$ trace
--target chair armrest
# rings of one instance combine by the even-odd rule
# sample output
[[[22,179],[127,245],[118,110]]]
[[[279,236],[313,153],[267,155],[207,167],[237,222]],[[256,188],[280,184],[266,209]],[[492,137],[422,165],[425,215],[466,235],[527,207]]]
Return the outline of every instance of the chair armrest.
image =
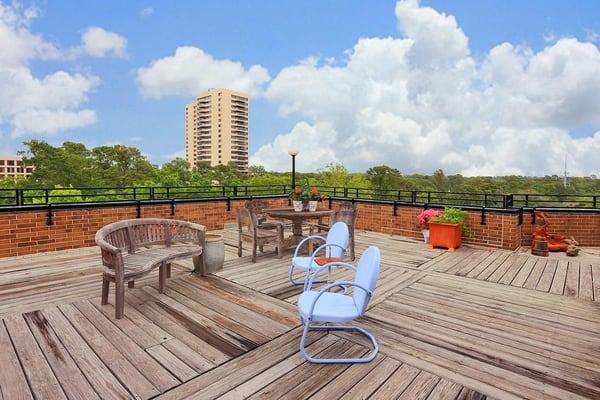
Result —
[[[322,242],[326,242],[326,240],[324,237],[316,235],[312,235],[305,238],[298,244],[295,250],[293,258],[298,256],[298,253],[301,248],[303,244],[312,239],[318,239],[324,241]]]
[[[339,261],[333,261],[335,262],[328,263],[316,269],[312,276],[311,275],[309,279],[305,280],[304,291],[310,290],[312,286],[314,281],[317,277],[322,271],[336,267],[348,269],[354,271],[356,274],[356,267],[348,263],[343,262]]]
[[[309,322],[311,319],[314,312],[314,309],[319,298],[326,292],[330,289],[334,287],[341,286],[339,287],[349,286],[356,287],[362,290],[366,293],[369,298],[372,296],[372,292],[364,287],[354,282],[346,281],[337,281],[339,282],[334,282],[325,286],[319,291],[317,295],[313,300],[311,305],[309,309],[308,318]]]

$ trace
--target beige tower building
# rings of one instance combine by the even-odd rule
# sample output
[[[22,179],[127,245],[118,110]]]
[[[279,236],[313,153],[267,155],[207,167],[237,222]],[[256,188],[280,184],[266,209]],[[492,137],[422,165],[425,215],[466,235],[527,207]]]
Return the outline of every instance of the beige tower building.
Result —
[[[236,163],[240,171],[246,171],[248,167],[249,122],[249,98],[246,94],[224,89],[209,89],[198,96],[196,100],[186,106],[185,126],[186,134],[186,157],[191,166],[195,166],[200,161],[210,162],[213,167],[220,164],[226,165],[231,161]]]

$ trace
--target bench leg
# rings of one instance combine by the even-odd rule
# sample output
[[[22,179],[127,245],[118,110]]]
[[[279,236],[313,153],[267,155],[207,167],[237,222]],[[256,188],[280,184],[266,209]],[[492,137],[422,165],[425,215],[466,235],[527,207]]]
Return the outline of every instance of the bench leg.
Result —
[[[128,288],[134,288],[135,286],[135,282],[133,279],[132,281],[128,281]]]
[[[166,264],[162,263],[159,269],[159,293],[163,293],[164,292],[166,277],[167,279],[167,269]]]
[[[171,278],[171,263],[168,263],[166,266],[166,276],[167,278]]]
[[[119,319],[123,318],[124,314],[124,291],[125,287],[123,280],[116,279],[115,282],[115,319]]]
[[[107,278],[103,277],[102,286],[101,305],[106,305],[108,302],[109,288],[110,284],[110,280]]]

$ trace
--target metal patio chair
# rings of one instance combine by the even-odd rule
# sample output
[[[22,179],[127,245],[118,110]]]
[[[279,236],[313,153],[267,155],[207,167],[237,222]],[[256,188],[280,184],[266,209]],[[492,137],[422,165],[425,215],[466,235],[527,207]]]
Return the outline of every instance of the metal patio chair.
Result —
[[[375,289],[380,269],[380,252],[377,247],[371,246],[363,254],[356,268],[350,264],[339,262],[334,262],[324,265],[315,271],[305,285],[304,291],[298,299],[298,309],[304,328],[300,344],[300,350],[307,361],[314,363],[364,363],[372,361],[378,353],[379,347],[377,342],[373,335],[361,327],[349,325],[329,325],[329,323],[343,323],[350,322],[364,315],[366,309]],[[360,358],[316,358],[307,354],[305,347],[307,336],[310,330],[328,330],[357,331],[370,339],[374,350],[367,356]],[[354,281],[338,281],[326,285],[318,291],[311,290],[316,277],[324,270],[337,267],[349,269],[355,272]],[[330,292],[329,290],[336,287],[343,288],[343,292]],[[347,293],[352,287],[352,294]]]
[[[309,236],[303,239],[296,247],[289,272],[289,280],[294,285],[303,285],[308,278],[311,272],[319,268],[315,260],[316,256],[323,251],[326,258],[339,258],[343,256],[349,244],[349,235],[348,226],[343,222],[336,222],[330,229],[326,238],[321,236],[315,235]],[[325,243],[320,246],[313,252],[311,256],[298,256],[303,245],[312,240],[317,240]],[[293,279],[293,274],[296,269],[306,272],[306,278],[302,283]],[[325,281],[319,281],[315,283],[324,282]]]

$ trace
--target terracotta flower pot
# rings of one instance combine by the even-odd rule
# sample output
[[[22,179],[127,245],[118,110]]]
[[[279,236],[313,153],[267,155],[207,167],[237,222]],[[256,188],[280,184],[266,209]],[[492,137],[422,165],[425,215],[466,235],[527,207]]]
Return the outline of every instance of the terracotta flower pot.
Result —
[[[429,240],[429,248],[440,247],[448,248],[448,251],[452,252],[456,249],[461,246],[462,240],[462,234],[460,225],[456,224],[451,224],[431,222],[430,221],[429,226],[430,235]]]

